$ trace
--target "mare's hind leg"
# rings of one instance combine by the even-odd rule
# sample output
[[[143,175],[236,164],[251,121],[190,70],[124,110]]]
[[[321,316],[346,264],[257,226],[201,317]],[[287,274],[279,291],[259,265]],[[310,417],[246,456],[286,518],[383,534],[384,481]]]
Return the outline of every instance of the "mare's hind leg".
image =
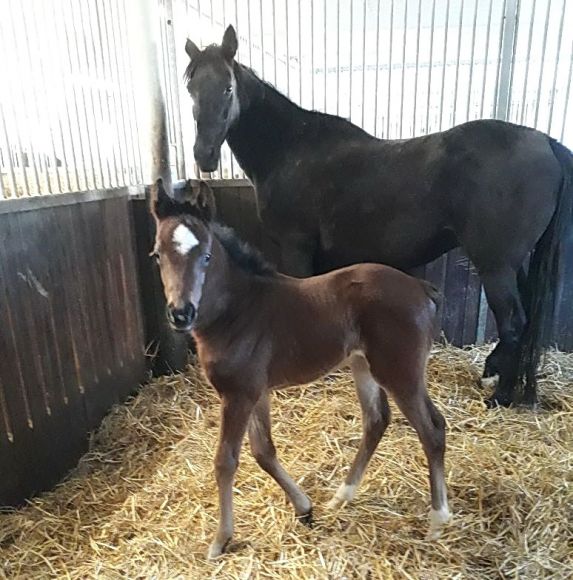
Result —
[[[363,476],[370,459],[385,431],[390,421],[390,411],[386,395],[372,375],[367,361],[363,355],[354,355],[350,362],[356,388],[362,411],[363,436],[358,451],[348,474],[333,498],[329,503],[329,508],[335,508],[344,502],[351,501]]]
[[[249,439],[252,453],[260,467],[270,475],[281,487],[285,492],[293,505],[297,516],[304,523],[310,524],[312,520],[312,502],[287,473],[277,459],[276,450],[272,440],[271,433],[270,400],[267,394],[263,394],[255,406],[249,425]]]
[[[445,444],[445,419],[429,398],[424,382],[422,381],[412,388],[410,384],[406,385],[388,385],[388,389],[400,409],[417,433],[422,445],[428,461],[430,480],[432,509],[430,516],[430,525],[427,538],[433,540],[440,536],[443,525],[447,523],[451,517],[448,506],[444,466]]]
[[[481,274],[488,302],[495,316],[499,337],[499,343],[487,359],[484,373],[484,377],[499,375],[496,389],[493,395],[485,402],[490,406],[500,405],[505,406],[511,405],[517,377],[518,369],[519,345],[525,322],[525,316],[518,288],[516,272],[508,266],[507,268]]]

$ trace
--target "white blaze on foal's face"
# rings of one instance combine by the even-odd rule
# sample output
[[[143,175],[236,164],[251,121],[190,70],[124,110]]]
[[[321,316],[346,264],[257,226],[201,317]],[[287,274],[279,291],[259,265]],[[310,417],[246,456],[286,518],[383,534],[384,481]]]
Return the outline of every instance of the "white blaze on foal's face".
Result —
[[[173,241],[176,251],[183,256],[187,255],[191,249],[199,244],[198,240],[191,230],[185,224],[180,224],[173,230]]]

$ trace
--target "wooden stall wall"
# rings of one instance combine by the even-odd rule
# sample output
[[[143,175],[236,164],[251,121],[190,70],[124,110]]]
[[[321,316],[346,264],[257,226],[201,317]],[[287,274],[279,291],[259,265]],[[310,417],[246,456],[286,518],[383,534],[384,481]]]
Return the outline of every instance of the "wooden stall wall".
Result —
[[[487,317],[483,317],[484,329],[478,329],[480,306],[482,298],[480,278],[468,259],[460,249],[456,249],[418,270],[415,275],[422,276],[437,286],[443,294],[443,299],[439,314],[443,333],[448,341],[455,345],[461,346],[495,339],[496,335],[495,323],[491,311],[487,308]],[[265,234],[257,216],[255,198],[252,186],[243,181],[235,180],[210,182],[215,193],[219,219],[234,228],[246,240],[260,248],[268,259],[276,264],[278,260],[278,249]],[[573,234],[567,241],[565,251],[565,268],[555,331],[555,341],[562,350],[573,351]]]
[[[124,189],[0,202],[0,505],[14,505],[34,493],[52,487],[74,465],[87,447],[89,432],[94,429],[111,406],[135,390],[145,376],[145,357],[128,192]]]

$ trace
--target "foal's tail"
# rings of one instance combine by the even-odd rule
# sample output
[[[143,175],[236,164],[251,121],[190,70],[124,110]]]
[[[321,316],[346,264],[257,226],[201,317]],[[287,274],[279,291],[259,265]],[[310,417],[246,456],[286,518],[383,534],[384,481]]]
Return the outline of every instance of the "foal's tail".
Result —
[[[549,142],[553,152],[562,169],[562,178],[555,211],[547,228],[532,251],[525,287],[524,306],[527,316],[527,322],[522,336],[518,386],[520,390],[523,403],[531,405],[536,403],[536,372],[542,353],[549,345],[552,339],[553,328],[558,296],[558,289],[564,265],[563,252],[563,244],[570,229],[573,225],[573,154],[566,147],[550,137]]]

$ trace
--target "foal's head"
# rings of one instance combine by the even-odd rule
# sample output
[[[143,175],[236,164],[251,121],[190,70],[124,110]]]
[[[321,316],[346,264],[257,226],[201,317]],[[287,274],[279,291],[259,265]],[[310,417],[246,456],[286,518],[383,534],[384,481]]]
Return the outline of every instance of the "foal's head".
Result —
[[[176,202],[166,192],[160,178],[155,185],[157,192],[151,208],[156,221],[156,236],[154,249],[152,253],[159,265],[167,303],[167,316],[170,324],[177,331],[186,332],[190,331],[198,314],[207,272],[210,264],[214,235],[210,229],[209,223],[214,214],[214,197],[207,184],[201,182],[199,191],[194,201]]]
[[[220,149],[229,129],[239,116],[239,98],[237,94],[237,85],[233,68],[234,57],[238,46],[237,37],[233,27],[229,26],[225,31],[221,45],[211,45],[201,51],[191,40],[187,40],[185,49],[190,59],[185,75],[188,90],[193,100],[193,113],[197,126],[197,134],[194,149],[195,158],[202,171],[210,172],[216,169],[220,154]]]

